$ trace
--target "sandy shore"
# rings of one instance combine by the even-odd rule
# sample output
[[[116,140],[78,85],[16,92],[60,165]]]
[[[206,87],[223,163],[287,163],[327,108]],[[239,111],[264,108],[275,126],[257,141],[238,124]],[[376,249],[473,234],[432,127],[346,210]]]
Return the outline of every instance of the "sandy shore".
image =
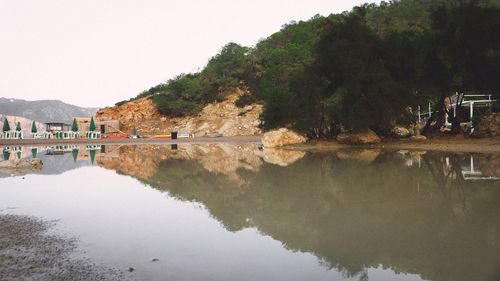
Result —
[[[55,223],[34,218],[22,216],[0,213],[0,280],[5,281],[23,280],[54,281],[79,280],[83,281],[102,280],[131,280],[126,274],[114,269],[107,268],[93,263],[84,259],[79,259],[71,257],[76,249],[76,240],[47,234],[47,232]]]
[[[399,140],[393,139],[384,139],[384,141],[378,144],[370,145],[356,146],[341,144],[333,140],[326,140],[312,141],[304,145],[293,146],[294,149],[311,150],[334,150],[342,148],[348,148],[352,147],[361,148],[401,149],[410,150],[435,151],[452,152],[486,153],[491,154],[500,154],[500,137],[488,138],[471,138],[460,136],[452,137],[447,136],[443,137],[436,137],[430,138],[424,141]]]
[[[383,142],[375,145],[356,146],[341,144],[333,140],[314,140],[304,144],[287,147],[288,149],[309,150],[328,150],[351,147],[362,148],[404,149],[455,152],[488,153],[500,154],[500,136],[491,138],[472,138],[460,136],[441,136],[430,138],[424,141],[412,141],[408,139],[401,140],[391,139],[384,139]],[[149,144],[153,145],[170,144],[204,144],[225,143],[232,144],[255,143],[261,143],[261,136],[235,136],[233,137],[203,138],[185,138],[173,140],[171,139],[146,138],[136,139],[106,139],[90,140],[86,139],[64,140],[44,139],[4,140],[0,140],[0,145],[10,146],[14,145],[18,146],[51,145],[76,144]]]

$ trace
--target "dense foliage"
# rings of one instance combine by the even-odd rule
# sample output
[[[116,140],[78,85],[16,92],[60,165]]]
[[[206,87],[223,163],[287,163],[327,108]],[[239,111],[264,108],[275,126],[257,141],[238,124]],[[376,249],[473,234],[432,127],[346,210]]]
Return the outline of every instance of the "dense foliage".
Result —
[[[341,126],[350,129],[370,128],[383,133],[396,124],[405,124],[414,119],[411,108],[432,101],[439,116],[443,116],[447,109],[444,105],[446,99],[451,93],[478,92],[497,95],[500,89],[499,77],[500,71],[500,0],[483,1],[435,0],[396,0],[379,4],[368,4],[355,8],[351,11],[326,17],[316,16],[307,21],[294,22],[284,25],[282,29],[249,49],[232,42],[223,47],[199,73],[183,74],[141,93],[137,98],[150,97],[163,115],[180,116],[196,113],[207,103],[222,100],[229,90],[245,85],[251,92],[241,97],[236,104],[240,107],[261,100],[265,105],[262,120],[263,128],[268,129],[285,126],[316,137],[331,135]],[[453,124],[460,121],[458,116]]]

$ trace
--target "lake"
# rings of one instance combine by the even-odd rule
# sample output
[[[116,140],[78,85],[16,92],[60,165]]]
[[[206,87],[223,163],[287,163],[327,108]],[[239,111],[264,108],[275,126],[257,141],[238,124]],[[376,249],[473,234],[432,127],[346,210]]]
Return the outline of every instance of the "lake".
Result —
[[[39,218],[57,223],[48,232],[77,239],[78,245],[72,256],[76,259],[85,258],[98,265],[123,271],[126,277],[141,280],[446,280],[500,280],[500,155],[393,150],[343,149],[324,151],[308,151],[276,149],[263,149],[254,144],[239,144],[180,145],[176,145],[17,147],[3,147],[3,159],[36,157],[44,162],[40,171],[0,171],[0,214],[12,214]]]

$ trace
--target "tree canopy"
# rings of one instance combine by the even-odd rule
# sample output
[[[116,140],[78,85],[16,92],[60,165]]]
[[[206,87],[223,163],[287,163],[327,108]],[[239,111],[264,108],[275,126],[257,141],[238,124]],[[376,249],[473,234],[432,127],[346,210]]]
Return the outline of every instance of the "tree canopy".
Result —
[[[93,116],[91,116],[91,120],[90,122],[89,129],[90,131],[94,131],[96,128],[96,127]]]
[[[76,121],[76,118],[74,118],[71,129],[73,132],[77,132],[79,130],[78,125]]]
[[[37,133],[37,127],[35,121],[32,122],[31,131],[33,133]]]
[[[10,131],[10,125],[8,121],[7,117],[4,118],[3,128],[2,130],[3,132]]]
[[[337,127],[356,130],[367,128],[384,133],[396,124],[406,124],[414,120],[412,108],[432,102],[440,113],[434,116],[445,116],[444,99],[456,92],[477,92],[496,95],[500,92],[500,31],[500,0],[395,0],[356,7],[351,11],[327,16],[315,16],[308,21],[292,22],[284,25],[281,30],[262,40],[250,48],[231,43],[224,46],[200,72],[179,75],[140,94],[135,98],[150,97],[161,113],[170,116],[183,116],[197,113],[208,103],[222,100],[231,89],[243,86],[251,90],[235,103],[240,106],[255,102],[263,102],[262,126],[266,129],[286,126],[315,137],[319,137],[334,133]]]

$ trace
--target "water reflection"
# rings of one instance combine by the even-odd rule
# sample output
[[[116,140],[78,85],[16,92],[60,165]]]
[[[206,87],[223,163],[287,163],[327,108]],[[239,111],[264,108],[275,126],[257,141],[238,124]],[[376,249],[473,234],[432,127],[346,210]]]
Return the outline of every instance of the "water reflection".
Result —
[[[281,242],[284,247],[292,251],[313,253],[321,262],[322,266],[340,271],[347,278],[366,280],[369,270],[380,268],[405,273],[413,273],[430,280],[498,280],[500,272],[500,183],[496,180],[500,175],[500,157],[496,155],[464,154],[446,154],[434,152],[369,150],[363,149],[310,153],[286,150],[261,150],[253,145],[222,145],[161,146],[129,146],[67,147],[58,152],[55,148],[37,148],[39,158],[45,158],[42,173],[52,173],[57,166],[46,166],[45,161],[63,156],[71,161],[63,166],[69,169],[94,163],[101,167],[131,176],[152,187],[183,201],[199,201],[228,231],[237,232],[251,227]],[[22,148],[22,157],[32,157],[32,148]]]

